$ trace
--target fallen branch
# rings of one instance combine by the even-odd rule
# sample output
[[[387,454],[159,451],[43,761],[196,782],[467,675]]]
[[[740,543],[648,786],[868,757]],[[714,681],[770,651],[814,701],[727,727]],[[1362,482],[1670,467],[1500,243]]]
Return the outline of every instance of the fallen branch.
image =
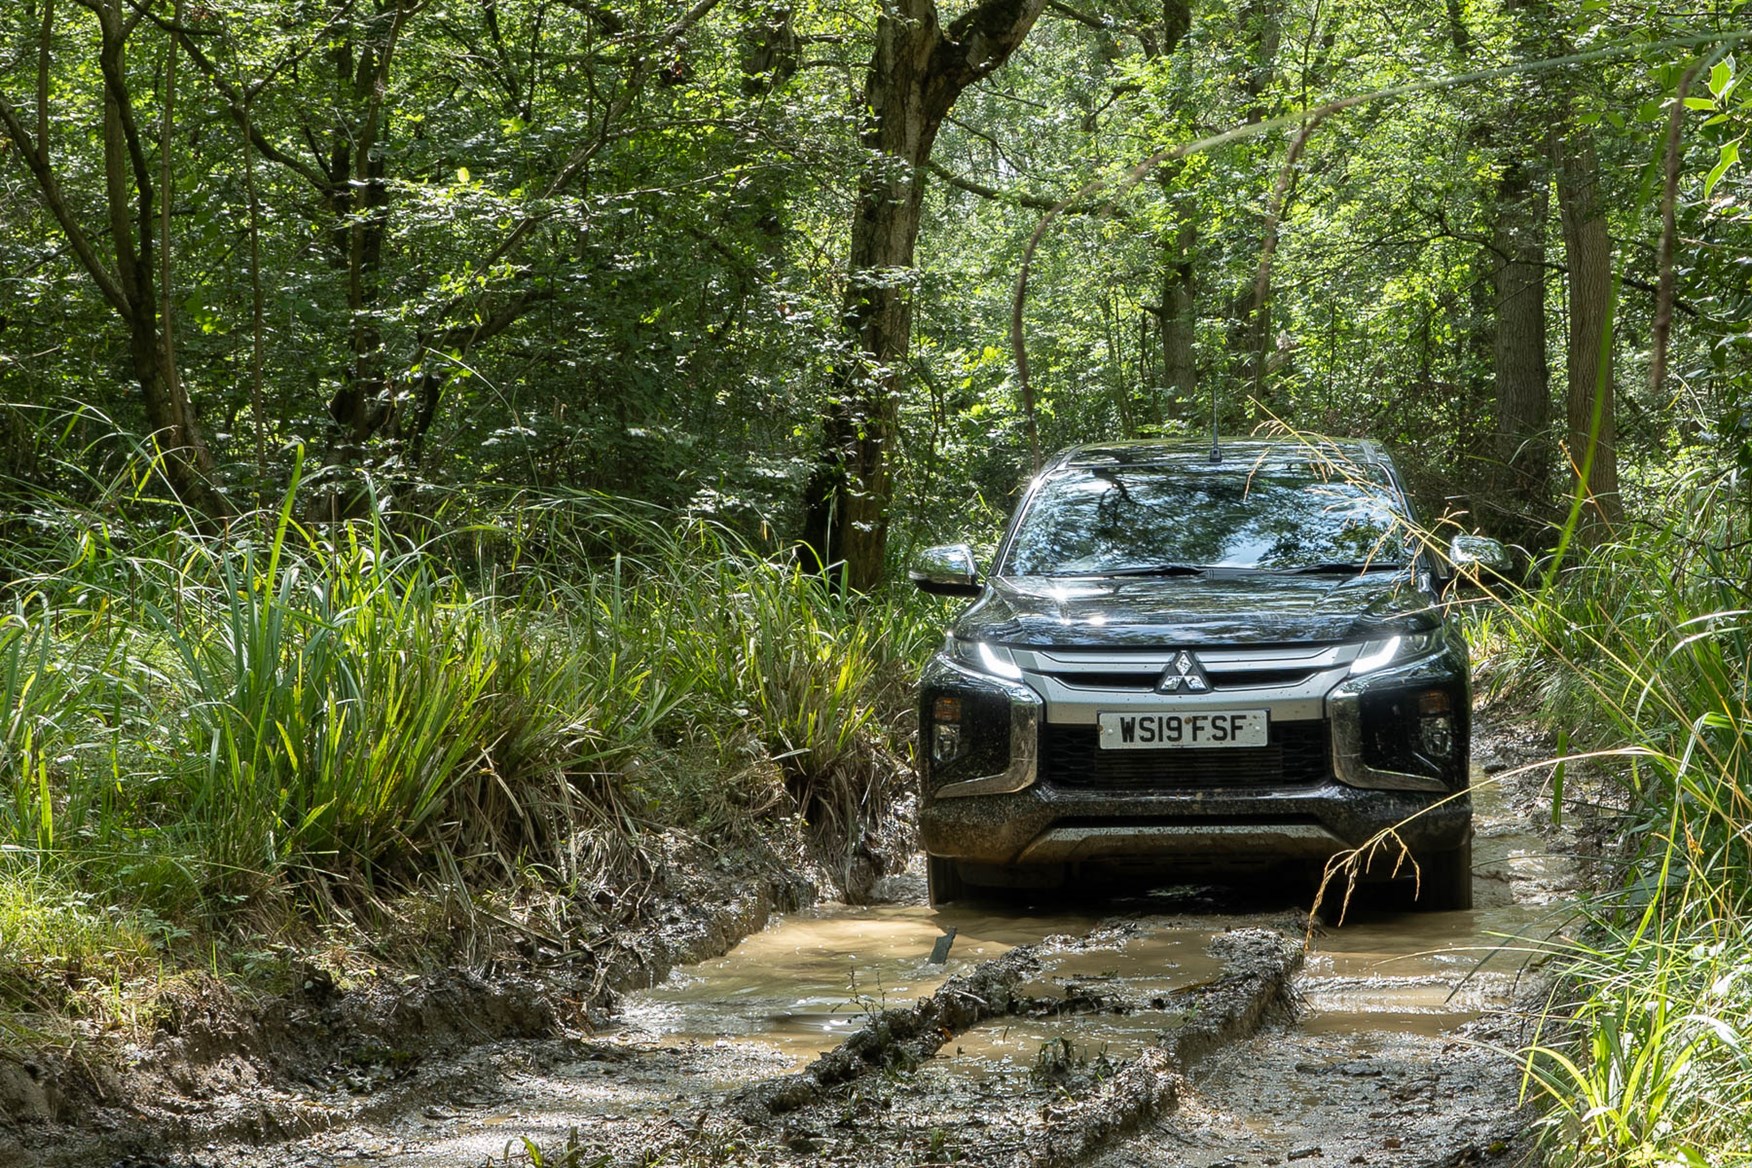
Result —
[[[1182,1078],[1193,1064],[1218,1049],[1250,1036],[1269,1020],[1291,1017],[1295,1006],[1290,982],[1302,963],[1302,947],[1276,931],[1249,928],[1225,934],[1214,940],[1211,951],[1225,963],[1221,976],[1173,995],[1164,1004],[1165,1008],[1183,1012],[1187,1022],[1131,1061],[1087,1098],[1047,1109],[1045,1129],[1030,1141],[1034,1148],[1023,1160],[1030,1168],[1055,1168],[1084,1162],[1100,1147],[1176,1106]]]
[[[769,1116],[792,1112],[817,1100],[829,1089],[876,1070],[916,1067],[934,1055],[949,1039],[988,1018],[1009,1014],[1032,999],[1017,999],[1015,987],[1040,966],[1034,946],[1022,946],[949,980],[933,994],[907,1007],[884,1010],[871,1016],[860,1029],[800,1073],[752,1085],[732,1097],[732,1104],[745,1122],[757,1123]]]

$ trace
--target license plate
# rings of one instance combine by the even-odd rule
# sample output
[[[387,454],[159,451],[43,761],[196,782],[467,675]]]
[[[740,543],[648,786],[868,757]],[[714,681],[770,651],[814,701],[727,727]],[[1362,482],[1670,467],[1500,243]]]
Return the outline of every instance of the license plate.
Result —
[[[1104,749],[1138,749],[1260,747],[1268,745],[1268,712],[1264,710],[1194,712],[1098,712],[1099,746]]]

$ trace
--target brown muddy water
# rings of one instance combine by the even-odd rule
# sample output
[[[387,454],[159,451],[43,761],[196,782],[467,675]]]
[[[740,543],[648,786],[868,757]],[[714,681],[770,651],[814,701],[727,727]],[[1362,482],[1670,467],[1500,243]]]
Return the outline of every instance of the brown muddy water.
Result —
[[[895,1111],[930,1116],[931,1143],[905,1162],[931,1161],[943,1129],[976,1123],[1040,1084],[1042,1067],[1120,1065],[1177,1024],[1173,993],[1219,974],[1209,943],[1227,929],[1266,926],[1301,936],[1307,904],[1257,889],[1176,888],[1023,907],[926,907],[921,867],[882,883],[887,902],[867,907],[832,905],[784,916],[719,959],[677,970],[664,984],[626,997],[614,1026],[561,1053],[532,1054],[512,1044],[482,1056],[489,1064],[458,1073],[443,1099],[285,1145],[269,1159],[223,1158],[231,1162],[313,1165],[382,1158],[416,1167],[524,1163],[525,1138],[552,1152],[576,1129],[585,1163],[608,1162],[808,1162],[818,1131],[761,1152],[718,1137],[725,1090],[798,1070],[856,1029],[873,1010],[906,1004],[934,991],[948,977],[1023,944],[1039,945],[1043,959],[1029,996],[1125,1001],[1136,1009],[992,1020],[955,1037],[919,1073],[883,1086]],[[1523,990],[1527,949],[1549,934],[1573,878],[1536,827],[1538,814],[1482,782],[1477,793],[1476,910],[1456,913],[1396,912],[1362,900],[1341,924],[1307,932],[1307,958],[1295,987],[1302,1007],[1294,1025],[1274,1027],[1205,1059],[1171,1115],[1086,1162],[1105,1165],[1166,1164],[1229,1168],[1297,1162],[1419,1165],[1504,1154],[1520,1127],[1515,1062],[1494,1048],[1515,1045],[1507,1020]],[[966,1161],[983,1162],[977,1138],[943,1144]],[[956,932],[944,963],[929,960],[950,928]]]
[[[628,1039],[710,1042],[722,1039],[753,1039],[802,1065],[841,1042],[874,1009],[905,1005],[936,990],[952,973],[1050,936],[1081,937],[1102,925],[1104,917],[1056,912],[1034,915],[959,909],[931,910],[916,899],[916,880],[907,880],[897,889],[909,902],[864,908],[836,905],[790,916],[747,940],[725,957],[675,972],[665,985],[630,998],[623,1006],[621,1034]],[[1151,930],[1141,926],[1086,948],[1047,952],[1040,975],[1021,989],[1028,996],[1059,997],[1078,988],[1124,993],[1127,997],[1157,997],[1217,974],[1219,965],[1206,951],[1212,932],[1204,927]],[[980,1027],[958,1043],[965,1055],[1000,1060],[1033,1059],[1043,1043],[1061,1036],[1043,1020],[1009,1019],[1007,1025]],[[1131,1056],[1160,1029],[1160,1021],[1129,1016],[1085,1018],[1084,1043],[1108,1043]],[[934,964],[928,959],[949,929],[955,929],[946,961]]]
[[[1212,937],[1235,926],[1284,926],[1287,913],[1308,905],[1243,888],[1179,888],[1090,903],[1078,912],[1059,902],[993,911],[989,906],[927,908],[917,872],[889,883],[897,902],[867,908],[833,905],[784,917],[722,958],[675,971],[666,984],[627,999],[616,1036],[629,1041],[683,1042],[750,1041],[782,1053],[800,1065],[841,1042],[872,1009],[903,1005],[931,992],[956,970],[1054,935],[1104,937],[1093,946],[1050,954],[1033,993],[1050,995],[1087,988],[1144,1002],[1216,975],[1219,966],[1207,951]],[[1513,822],[1495,785],[1481,781],[1477,795],[1476,909],[1466,912],[1430,913],[1383,911],[1365,889],[1340,926],[1318,926],[1307,935],[1308,955],[1299,986],[1305,1005],[1301,1028],[1317,1034],[1386,1028],[1427,1035],[1440,1034],[1501,1005],[1524,968],[1528,945],[1549,935],[1549,904],[1571,881],[1567,865],[1543,839]],[[1089,1019],[1078,1041],[1115,1043],[1117,1053],[1136,1054],[1133,1019]],[[947,963],[930,964],[932,950],[953,929]],[[1025,1047],[1032,1034],[1021,1028],[1001,1049]]]

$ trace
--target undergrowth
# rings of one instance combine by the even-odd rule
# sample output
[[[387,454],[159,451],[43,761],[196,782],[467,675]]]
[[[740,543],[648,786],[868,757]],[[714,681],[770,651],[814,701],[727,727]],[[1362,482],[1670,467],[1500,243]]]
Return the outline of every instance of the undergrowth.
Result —
[[[1747,672],[1752,656],[1752,542],[1744,485],[1734,473],[1693,468],[1674,476],[1618,533],[1543,587],[1493,610],[1478,628],[1490,650],[1489,685],[1534,698],[1567,755],[1602,752],[1588,767],[1586,793],[1565,789],[1564,764],[1553,767],[1554,815],[1569,800],[1583,796],[1616,810],[1614,849],[1604,858],[1605,890],[1583,905],[1584,925],[1553,952],[1565,976],[1525,1060],[1529,1086],[1547,1101],[1547,1152],[1560,1165],[1728,1164],[1752,1161],[1752,903],[1752,703]]]
[[[43,986],[133,978],[157,963],[215,963],[218,951],[375,917],[406,927],[408,896],[464,906],[512,902],[532,888],[560,912],[598,913],[603,889],[638,889],[651,879],[665,832],[726,846],[780,820],[802,822],[819,861],[845,875],[904,788],[905,662],[917,656],[928,625],[907,600],[845,599],[717,523],[586,495],[472,501],[465,517],[439,515],[436,537],[380,506],[353,523],[302,523],[297,482],[275,508],[202,535],[136,493],[149,474],[121,475],[96,505],[40,496],[0,549],[0,992],[15,1008],[53,1007]]]

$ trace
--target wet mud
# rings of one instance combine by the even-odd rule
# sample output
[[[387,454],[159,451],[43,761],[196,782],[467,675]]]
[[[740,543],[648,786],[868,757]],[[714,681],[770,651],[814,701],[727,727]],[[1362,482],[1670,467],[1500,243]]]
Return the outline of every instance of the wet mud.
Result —
[[[1476,910],[1451,913],[1402,912],[1383,896],[1359,895],[1341,925],[1311,923],[1297,889],[1171,887],[1041,903],[927,908],[921,866],[882,881],[872,906],[825,905],[785,914],[723,955],[676,968],[655,986],[623,996],[611,1016],[554,1037],[485,1041],[322,1097],[327,1116],[306,1130],[248,1139],[192,1137],[141,1163],[286,1168],[379,1160],[412,1167],[529,1163],[535,1147],[549,1164],[1145,1165],[1432,1164],[1512,1162],[1526,1150],[1515,1050],[1535,977],[1527,957],[1561,922],[1576,868],[1548,831],[1537,774],[1499,783],[1481,773],[1477,782]]]

